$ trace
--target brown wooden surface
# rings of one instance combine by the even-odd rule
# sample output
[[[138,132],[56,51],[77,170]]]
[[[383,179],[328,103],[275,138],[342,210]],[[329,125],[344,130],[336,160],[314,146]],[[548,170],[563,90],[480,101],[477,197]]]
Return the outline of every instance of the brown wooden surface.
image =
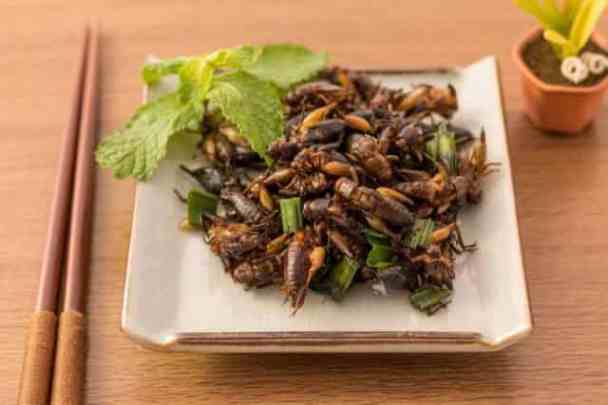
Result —
[[[119,331],[122,293],[132,211],[134,183],[113,181],[108,172],[98,172],[89,304],[90,345],[86,393],[89,404],[310,403],[487,403],[510,404],[605,403],[608,392],[608,327],[607,320],[608,254],[608,112],[606,106],[593,129],[580,137],[562,138],[545,135],[531,128],[522,114],[518,77],[510,57],[511,46],[532,23],[508,1],[297,1],[188,2],[180,1],[104,1],[88,2],[3,0],[0,9],[0,403],[15,403],[27,323],[33,308],[62,131],[69,108],[69,91],[74,79],[81,23],[88,17],[99,17],[102,26],[100,131],[104,133],[122,123],[142,99],[138,70],[147,52],[165,56],[199,52],[246,42],[297,41],[316,49],[328,49],[336,63],[362,67],[411,67],[469,63],[486,54],[497,54],[502,66],[509,134],[524,250],[537,329],[527,340],[502,352],[479,355],[221,355],[165,354],[139,349]],[[608,32],[608,18],[601,25]]]

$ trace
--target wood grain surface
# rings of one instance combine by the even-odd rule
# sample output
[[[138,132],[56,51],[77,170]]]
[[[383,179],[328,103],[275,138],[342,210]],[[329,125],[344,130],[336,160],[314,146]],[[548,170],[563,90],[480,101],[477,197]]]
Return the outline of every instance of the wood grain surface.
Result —
[[[536,325],[533,336],[502,352],[485,354],[417,355],[214,355],[154,353],[137,347],[118,330],[133,203],[134,182],[112,180],[109,172],[98,170],[89,302],[90,352],[88,359],[86,393],[89,404],[178,404],[345,403],[556,404],[605,403],[608,392],[608,332],[606,291],[608,287],[608,179],[608,107],[588,133],[574,137],[549,136],[533,129],[522,115],[518,76],[510,57],[511,46],[533,23],[508,1],[334,1],[92,1],[88,2],[3,0],[0,9],[0,403],[15,404],[27,322],[32,312],[60,145],[60,135],[67,117],[82,23],[91,16],[100,19],[102,29],[100,134],[121,124],[142,99],[138,70],[148,52],[164,56],[195,53],[248,42],[294,41],[331,52],[335,63],[360,67],[389,68],[470,63],[487,54],[497,54],[502,65],[509,135],[527,272]],[[608,32],[608,18],[600,28]]]

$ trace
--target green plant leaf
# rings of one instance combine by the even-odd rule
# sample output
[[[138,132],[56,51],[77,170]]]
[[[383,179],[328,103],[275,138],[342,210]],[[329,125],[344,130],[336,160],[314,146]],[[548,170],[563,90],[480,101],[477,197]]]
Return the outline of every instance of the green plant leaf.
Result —
[[[161,60],[156,62],[146,63],[142,69],[141,74],[143,81],[148,85],[152,85],[158,82],[163,76],[174,74],[178,74],[180,70],[186,62],[193,58],[181,57],[177,57],[177,58]]]
[[[243,68],[256,62],[259,58],[263,51],[262,47],[245,45],[233,48],[219,50],[212,53],[205,57],[205,61],[217,68]]]
[[[132,176],[140,180],[145,180],[149,179],[157,167],[160,160],[165,156],[169,139],[180,132],[188,130],[198,130],[203,110],[202,104],[191,102],[183,102],[177,93],[171,93],[147,103],[140,107],[134,115],[123,128],[114,131],[97,146],[96,159],[100,166],[111,169],[115,177],[120,178]]]
[[[567,20],[566,16],[559,12],[558,8],[551,0],[548,2],[544,0],[543,1],[535,0],[514,0],[514,2],[519,8],[535,17],[543,27],[545,29],[551,29],[557,31],[563,35],[567,35],[569,30],[568,20]]]
[[[186,62],[179,71],[180,83],[179,92],[183,99],[193,98],[197,102],[202,103],[206,96],[210,88],[214,74],[214,67],[203,58],[195,58]]]
[[[608,3],[608,0],[582,0],[570,31],[569,40],[572,45],[571,49],[567,49],[564,56],[576,56],[586,44],[590,37],[599,19]]]
[[[218,108],[227,119],[237,126],[240,132],[249,142],[254,150],[265,159],[268,164],[272,162],[266,152],[268,147],[272,141],[282,136],[283,132],[283,116],[281,102],[277,91],[274,86],[255,77],[248,73],[241,71],[230,72],[215,77],[212,87],[207,96],[211,108]]]
[[[563,5],[563,13],[564,17],[568,23],[568,26],[571,27],[574,20],[578,12],[579,8],[582,3],[582,0],[564,0]]]
[[[214,68],[240,68],[254,63],[258,58],[262,52],[262,48],[254,46],[241,46],[239,47],[219,50],[205,56],[193,57],[178,57],[170,59],[164,59],[159,61],[147,63],[144,66],[141,73],[144,81],[147,85],[152,85],[159,81],[163,76],[174,74],[182,76],[182,68],[189,65],[188,70],[193,71],[201,71],[205,65],[209,65]]]
[[[544,39],[548,41],[552,46],[555,52],[559,59],[563,59],[568,56],[572,55],[573,50],[573,46],[571,42],[566,38],[559,33],[553,30],[545,30],[543,34]]]
[[[566,15],[562,13],[560,9],[555,0],[543,0],[541,7],[542,7],[551,20],[555,22],[560,26],[562,30],[567,30],[568,28],[566,24],[567,20]]]
[[[261,54],[255,63],[244,68],[248,72],[261,80],[270,81],[282,89],[287,89],[295,84],[308,80],[315,76],[318,72],[326,66],[328,59],[327,53],[315,53],[300,45],[290,44],[275,44],[263,46]]]
[[[544,38],[548,41],[560,46],[562,46],[568,43],[568,39],[556,31],[552,30],[545,30],[543,34]]]

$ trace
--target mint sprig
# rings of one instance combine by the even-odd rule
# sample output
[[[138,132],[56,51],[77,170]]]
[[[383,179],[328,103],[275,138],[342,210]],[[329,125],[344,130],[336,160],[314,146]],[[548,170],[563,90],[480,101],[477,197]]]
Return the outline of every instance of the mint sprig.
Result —
[[[299,45],[277,44],[264,46],[245,46],[219,50],[204,56],[175,58],[144,65],[141,76],[146,84],[153,85],[167,75],[179,75],[180,84],[177,90],[142,106],[124,127],[114,131],[97,146],[96,158],[100,166],[110,168],[116,178],[134,177],[139,180],[149,179],[166,153],[168,139],[187,130],[200,130],[206,103],[220,110],[226,119],[236,125],[255,151],[270,165],[271,161],[266,152],[269,144],[283,134],[284,120],[279,92],[288,89],[295,84],[311,79],[327,64],[327,57],[324,53],[316,54]]]

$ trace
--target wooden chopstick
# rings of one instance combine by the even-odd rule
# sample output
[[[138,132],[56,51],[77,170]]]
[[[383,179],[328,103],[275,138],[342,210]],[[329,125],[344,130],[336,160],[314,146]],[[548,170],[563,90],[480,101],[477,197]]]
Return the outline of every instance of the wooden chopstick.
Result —
[[[86,337],[85,300],[91,233],[92,206],[95,170],[94,163],[95,133],[96,125],[97,81],[98,28],[93,26],[88,49],[87,66],[83,99],[81,121],[72,206],[64,290],[65,294],[63,310],[60,316],[52,390],[51,405],[71,405],[81,404],[85,379]]]
[[[50,212],[50,218],[42,263],[37,302],[29,326],[29,335],[26,345],[18,397],[18,404],[26,405],[44,405],[48,403],[57,321],[56,313],[58,295],[68,222],[68,216],[72,193],[72,184],[81,108],[82,93],[89,40],[89,29],[85,28],[82,41],[78,73],[72,96],[72,104],[67,126],[64,131],[63,140],[59,163],[59,170]]]

